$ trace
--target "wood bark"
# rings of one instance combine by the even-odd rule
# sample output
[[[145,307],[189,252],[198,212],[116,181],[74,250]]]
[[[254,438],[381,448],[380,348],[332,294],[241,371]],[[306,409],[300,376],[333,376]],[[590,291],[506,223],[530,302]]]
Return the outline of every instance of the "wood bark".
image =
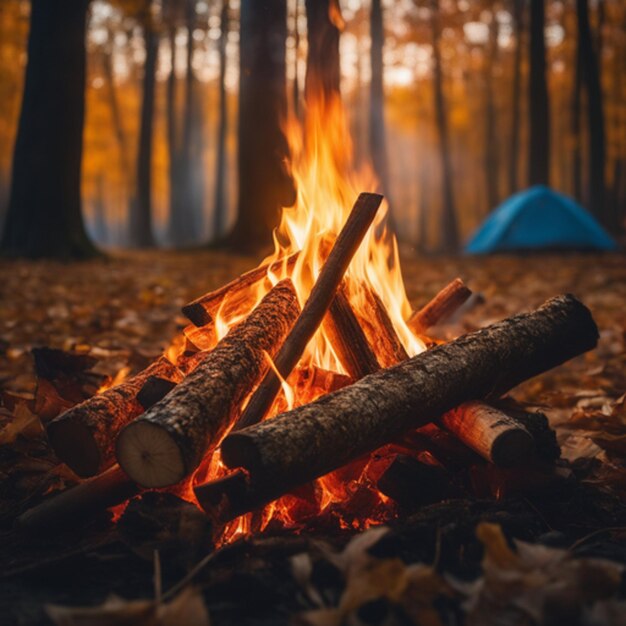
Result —
[[[119,464],[133,480],[145,487],[161,487],[177,483],[197,467],[207,451],[217,444],[236,418],[241,403],[259,381],[268,368],[267,355],[273,355],[289,331],[299,312],[295,289],[288,279],[281,282],[270,291],[245,321],[231,329],[224,339],[209,353],[190,375],[160,402],[124,429],[117,440],[116,451]]]
[[[0,251],[6,255],[33,258],[85,258],[96,254],[96,249],[87,237],[83,222],[80,190],[85,99],[85,35],[88,0],[34,0],[31,4],[30,28],[24,90],[13,157],[9,202]]]
[[[470,296],[472,292],[464,284],[460,278],[456,278],[445,287],[430,301],[423,307],[414,313],[407,322],[407,324],[415,334],[423,334],[430,328],[444,321],[456,311]]]
[[[115,438],[122,428],[143,412],[143,408],[137,399],[137,394],[150,376],[158,376],[166,378],[174,378],[178,375],[177,368],[164,357],[161,357],[146,369],[129,378],[122,383],[90,398],[70,409],[52,421],[47,427],[47,436],[55,454],[77,474],[82,477],[94,476],[113,464]]]
[[[535,311],[515,316],[432,349],[391,368],[377,372],[348,387],[258,425],[230,435],[221,443],[222,459],[229,468],[242,467],[249,471],[251,485],[267,499],[272,499],[294,487],[325,474],[395,439],[408,429],[429,422],[458,405],[471,400],[498,396],[518,384],[594,347],[598,338],[598,330],[588,309],[570,294],[551,299]]]
[[[19,516],[16,521],[16,528],[31,533],[45,532],[47,534],[54,530],[65,530],[76,527],[90,520],[100,512],[107,508],[120,504],[139,493],[140,488],[135,485],[117,465],[103,473],[59,494],[55,494],[48,499]]]
[[[529,151],[528,182],[530,186],[539,184],[548,185],[550,177],[550,141],[549,100],[546,76],[546,49],[544,32],[545,24],[545,11],[544,0],[530,0],[530,66],[529,89]]]
[[[498,409],[483,402],[467,402],[444,414],[439,420],[442,425],[456,436],[464,443],[479,454],[486,460],[502,467],[516,466],[531,457],[533,453],[534,442],[532,437],[523,425]]]
[[[227,309],[237,309],[249,298],[249,291],[252,286],[266,278],[268,273],[278,271],[283,267],[290,270],[295,264],[300,252],[296,252],[286,258],[282,258],[270,264],[264,264],[239,276],[225,285],[196,299],[182,307],[183,314],[198,327],[206,326],[214,321],[214,317],[227,297]]]
[[[354,255],[373,221],[382,200],[382,195],[370,193],[361,193],[355,203],[351,212],[318,276],[300,315],[288,337],[276,356],[275,367],[283,378],[287,377],[296,365],[310,340],[321,323],[334,297],[338,287]],[[272,368],[266,375],[262,383],[252,397],[245,411],[237,423],[237,428],[242,428],[260,422],[270,407],[280,387],[280,380]]]
[[[372,372],[377,371],[380,367],[377,357],[372,349],[350,304],[344,284],[339,289],[331,305],[324,321],[324,329],[344,369],[353,379],[357,380]]]

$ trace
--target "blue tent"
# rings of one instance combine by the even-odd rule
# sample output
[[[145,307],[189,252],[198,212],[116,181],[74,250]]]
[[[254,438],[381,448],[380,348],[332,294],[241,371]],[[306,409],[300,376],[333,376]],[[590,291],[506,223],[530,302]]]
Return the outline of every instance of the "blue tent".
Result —
[[[574,249],[617,250],[617,245],[590,213],[570,198],[547,187],[540,185],[515,194],[506,200],[490,214],[466,246],[465,251],[471,254],[479,254],[508,251],[550,249]]]

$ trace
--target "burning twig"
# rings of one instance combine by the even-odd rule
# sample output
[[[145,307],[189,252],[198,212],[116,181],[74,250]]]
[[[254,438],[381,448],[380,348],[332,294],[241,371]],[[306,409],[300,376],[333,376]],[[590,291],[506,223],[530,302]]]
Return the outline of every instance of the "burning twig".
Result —
[[[211,445],[215,445],[231,425],[238,407],[267,369],[266,353],[272,355],[288,333],[300,310],[292,282],[287,279],[277,284],[261,302],[245,321],[233,328],[211,353],[207,353],[200,365],[171,393],[123,430],[117,440],[116,451],[119,464],[133,480],[145,487],[161,487],[177,483],[196,468]]]
[[[298,362],[309,341],[319,326],[335,295],[338,286],[360,244],[371,224],[382,201],[382,195],[370,193],[361,193],[358,198],[326,261],[323,266],[299,317],[276,357],[275,366],[280,375],[286,378]],[[273,370],[269,370],[257,391],[253,395],[246,409],[236,425],[237,430],[261,421],[272,403],[280,387],[280,380]]]
[[[428,303],[409,318],[407,325],[417,334],[422,334],[430,328],[442,322],[455,312],[470,296],[472,292],[464,284],[460,278],[456,278],[445,287]]]
[[[254,427],[229,435],[222,444],[222,458],[228,467],[243,467],[249,471],[248,487],[268,501],[303,483],[325,474],[394,439],[408,429],[429,421],[464,402],[480,397],[497,396],[520,383],[594,347],[599,333],[588,309],[571,295],[551,299],[536,311],[512,317],[416,356],[394,367],[372,374],[351,386]]]
[[[120,384],[92,397],[70,409],[52,421],[47,428],[48,439],[57,456],[82,478],[95,475],[107,468],[113,463],[115,438],[121,429],[145,410],[137,399],[137,394],[151,375],[174,380],[182,376],[176,367],[166,357],[160,357],[146,369]]]
[[[192,323],[199,327],[205,326],[212,323],[225,297],[229,297],[229,308],[235,309],[248,298],[250,287],[266,278],[269,272],[278,272],[282,267],[293,268],[299,255],[299,251],[284,259],[280,259],[270,264],[264,264],[240,276],[218,289],[208,293],[182,307],[182,311]]]

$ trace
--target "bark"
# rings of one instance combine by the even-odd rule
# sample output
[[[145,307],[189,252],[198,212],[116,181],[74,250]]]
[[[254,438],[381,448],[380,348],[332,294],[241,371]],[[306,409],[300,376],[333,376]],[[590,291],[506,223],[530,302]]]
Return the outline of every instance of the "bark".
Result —
[[[239,187],[237,220],[229,239],[234,246],[244,249],[254,249],[270,244],[272,229],[278,224],[280,207],[292,205],[295,198],[293,183],[284,166],[290,152],[280,126],[286,112],[285,44],[286,34],[286,0],[270,0],[266,3],[255,0],[242,0],[241,5],[240,52],[240,80],[238,130],[239,148],[238,159]]]
[[[137,160],[137,192],[135,202],[131,203],[130,222],[130,238],[131,244],[137,247],[152,247],[154,243],[152,224],[152,166],[153,144],[154,109],[156,82],[156,68],[158,55],[159,39],[150,15],[151,0],[147,0],[143,17],[143,32],[146,56],[144,66],[142,103],[141,107],[139,144]]]
[[[534,443],[530,434],[521,424],[498,409],[482,402],[467,402],[441,416],[440,422],[444,427],[455,435],[464,443],[488,461],[503,467],[520,465],[521,461],[527,461],[532,455]]]
[[[520,142],[521,104],[522,62],[522,58],[523,40],[525,28],[524,17],[524,5],[523,0],[513,0],[513,7],[512,14],[515,39],[515,45],[513,71],[512,112],[511,139],[511,147],[509,155],[509,178],[508,182],[509,192],[509,196],[518,191],[519,186],[518,181]]]
[[[589,142],[589,207],[592,213],[608,228],[614,228],[615,224],[611,222],[605,211],[605,181],[606,147],[602,89],[601,86],[598,59],[594,48],[589,20],[589,9],[588,0],[576,0],[580,67],[582,81],[586,88],[587,98],[587,123]]]
[[[267,500],[275,498],[290,489],[327,473],[395,439],[407,430],[425,424],[465,401],[497,396],[520,383],[594,347],[598,338],[598,330],[587,308],[571,295],[551,299],[536,311],[513,317],[423,353],[396,366],[373,374],[350,386],[263,423],[228,436],[221,445],[223,462],[229,467],[244,467],[249,473],[249,485]]]
[[[118,438],[116,447],[119,464],[135,482],[146,487],[161,487],[177,483],[196,469],[205,454],[217,444],[236,419],[240,405],[268,369],[267,355],[273,355],[289,331],[299,312],[295,289],[288,279],[274,287],[245,321],[231,329],[224,339],[204,359],[190,375],[160,402],[124,429]]]
[[[227,196],[226,176],[227,162],[226,143],[228,124],[227,95],[225,82],[227,62],[226,52],[229,29],[229,0],[222,0],[220,24],[219,57],[220,61],[219,89],[218,138],[217,143],[216,174],[213,227],[213,238],[217,239],[222,236],[226,223],[228,205]]]
[[[49,534],[54,531],[65,531],[92,520],[99,513],[105,509],[122,503],[137,494],[140,490],[126,475],[119,467],[116,466],[99,475],[59,494],[55,494],[37,506],[30,509],[16,519],[16,528],[29,533],[42,533]]]
[[[387,367],[394,365],[408,358],[408,355],[396,332],[392,322],[382,301],[376,292],[366,284],[360,284],[357,290],[362,302],[356,314],[363,329],[368,342],[372,348],[380,366]],[[367,311],[367,317],[361,314]]]
[[[460,278],[456,278],[439,292],[436,296],[423,307],[414,313],[407,322],[407,324],[415,334],[424,334],[430,328],[444,321],[449,317],[463,305],[472,293],[464,284]]]
[[[436,117],[436,125],[439,138],[439,158],[441,166],[442,186],[442,196],[443,200],[441,216],[441,246],[444,251],[452,252],[457,250],[459,246],[459,237],[456,210],[453,187],[453,177],[445,100],[443,90],[443,73],[440,46],[441,31],[439,5],[439,0],[431,0],[431,23],[433,43],[433,79],[434,105]]]
[[[529,186],[541,184],[549,186],[550,158],[550,132],[549,105],[546,75],[546,51],[544,34],[545,18],[544,0],[530,0],[530,68],[529,91],[529,136],[530,140],[529,153],[528,182]]]
[[[343,367],[349,376],[357,380],[374,371],[380,369],[376,354],[372,350],[358,319],[351,306],[344,285],[338,291],[331,305],[324,321],[324,329]]]
[[[370,151],[375,172],[379,178],[381,191],[389,201],[390,193],[390,187],[385,123],[384,116],[384,66],[383,62],[384,30],[383,12],[380,0],[372,0],[370,18],[370,33],[371,39],[370,56],[371,70],[370,93],[369,128]]]
[[[249,297],[250,291],[256,283],[266,279],[269,272],[278,271],[284,266],[288,269],[292,268],[299,255],[299,251],[287,257],[280,259],[270,264],[264,264],[239,276],[232,281],[218,289],[208,293],[185,305],[182,309],[183,314],[198,327],[206,326],[214,321],[214,317],[227,299],[222,312],[227,313],[231,308],[236,311]]]
[[[275,360],[275,367],[282,377],[286,378],[297,364],[308,343],[321,323],[334,297],[338,287],[354,255],[373,221],[382,200],[382,196],[370,193],[361,193],[355,203],[351,212],[318,276],[300,315],[292,330],[279,351]],[[280,387],[280,380],[274,371],[270,370],[253,396],[236,426],[240,428],[254,424],[262,419],[271,405]]]
[[[94,476],[113,464],[115,438],[122,428],[143,412],[143,408],[137,399],[137,395],[148,378],[154,375],[172,379],[176,378],[178,369],[162,356],[150,366],[122,383],[90,398],[70,409],[52,421],[47,427],[47,435],[50,443],[58,458],[68,465],[80,477]]]
[[[84,258],[96,255],[96,250],[88,238],[83,224],[80,190],[84,117],[85,75],[85,35],[88,0],[32,0],[28,55],[22,104],[13,156],[11,186],[6,220],[0,250],[8,256],[34,258]]]

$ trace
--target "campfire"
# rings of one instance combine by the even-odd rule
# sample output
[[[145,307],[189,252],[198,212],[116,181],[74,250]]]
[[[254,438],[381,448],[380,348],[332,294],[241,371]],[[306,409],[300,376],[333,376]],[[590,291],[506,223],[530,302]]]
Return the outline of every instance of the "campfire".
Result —
[[[533,312],[523,313],[446,343],[429,336],[429,330],[460,310],[472,292],[457,278],[421,309],[412,311],[405,293],[396,242],[388,227],[388,207],[380,194],[359,192],[377,185],[369,172],[355,172],[350,166],[351,143],[338,99],[309,108],[305,130],[292,120],[288,128],[298,193],[295,205],[284,210],[272,254],[256,268],[182,308],[190,323],[164,354],[145,369],[62,413],[48,424],[47,435],[58,457],[85,481],[21,515],[20,525],[30,530],[87,519],[94,511],[115,506],[119,515],[130,498],[147,489],[168,489],[200,507],[212,519],[218,545],[270,528],[295,528],[330,514],[344,528],[361,529],[393,519],[399,505],[419,505],[471,491],[492,496],[562,486],[568,477],[558,464],[559,450],[546,418],[503,401],[502,395],[518,384],[596,346],[597,330],[589,311],[571,295],[557,296]]]

